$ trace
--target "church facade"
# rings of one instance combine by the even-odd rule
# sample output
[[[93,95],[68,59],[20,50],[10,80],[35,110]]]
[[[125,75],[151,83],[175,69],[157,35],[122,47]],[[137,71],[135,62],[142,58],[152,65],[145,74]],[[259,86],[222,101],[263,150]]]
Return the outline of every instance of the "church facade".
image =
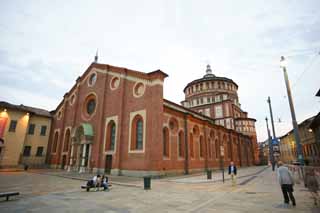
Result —
[[[255,129],[253,134],[247,134],[239,129],[239,125],[234,125],[230,128],[217,122],[217,118],[207,113],[199,112],[201,106],[191,107],[189,98],[181,106],[163,98],[163,82],[168,75],[160,70],[146,73],[100,63],[95,60],[88,68],[76,81],[73,87],[67,92],[54,112],[48,149],[47,162],[53,168],[62,168],[70,171],[110,173],[116,175],[141,176],[149,175],[158,176],[170,173],[185,173],[218,168],[233,161],[240,166],[249,166],[255,164],[257,159],[255,155],[256,149]],[[240,115],[231,122],[236,123],[243,119],[253,121]],[[189,97],[189,85],[185,90],[185,94]]]

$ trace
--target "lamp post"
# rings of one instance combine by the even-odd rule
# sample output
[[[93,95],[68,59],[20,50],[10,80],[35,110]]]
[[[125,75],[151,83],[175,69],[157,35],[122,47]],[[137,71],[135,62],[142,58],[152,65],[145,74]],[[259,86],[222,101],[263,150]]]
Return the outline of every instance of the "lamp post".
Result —
[[[300,139],[300,137],[298,129],[298,125],[296,119],[294,107],[292,98],[290,86],[286,69],[286,62],[284,56],[281,56],[280,65],[281,68],[283,69],[285,82],[286,86],[289,104],[291,113],[293,128],[294,134],[297,150],[297,159],[301,164],[302,165],[304,164],[304,160],[302,150]]]
[[[268,118],[266,117],[265,119],[266,121],[268,136],[269,152],[269,159],[271,164],[273,165],[274,160],[273,157],[274,159],[273,154],[273,150],[271,138],[270,132],[268,124]],[[274,171],[274,166],[272,166],[272,170]]]

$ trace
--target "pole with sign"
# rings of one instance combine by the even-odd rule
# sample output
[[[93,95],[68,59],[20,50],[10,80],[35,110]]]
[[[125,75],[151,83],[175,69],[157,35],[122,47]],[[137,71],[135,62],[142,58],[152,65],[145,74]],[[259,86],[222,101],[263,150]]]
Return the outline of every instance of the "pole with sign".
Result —
[[[221,144],[220,149],[220,165],[222,173],[222,178],[224,184],[224,148]]]

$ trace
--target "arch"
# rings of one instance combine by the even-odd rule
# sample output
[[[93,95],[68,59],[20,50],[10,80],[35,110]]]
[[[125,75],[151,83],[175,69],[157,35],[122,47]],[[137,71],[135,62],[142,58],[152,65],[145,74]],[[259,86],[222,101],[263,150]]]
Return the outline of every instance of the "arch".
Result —
[[[57,145],[59,137],[59,133],[57,130],[54,135],[53,145],[52,148],[52,152],[55,153],[56,153],[57,149]]]
[[[209,136],[210,134],[210,138],[214,139],[215,138],[215,134],[214,130],[211,130]]]
[[[200,158],[203,158],[204,156],[204,149],[205,151],[204,147],[205,149],[204,144],[204,140],[202,135],[200,136],[199,145],[199,152]]]
[[[200,130],[198,126],[199,125],[195,125],[193,128],[193,132],[194,136],[197,136],[195,137],[199,136],[200,132]]]
[[[172,132],[175,133],[177,132],[179,127],[177,119],[173,117],[171,117],[169,121],[169,127]]]
[[[185,148],[184,145],[185,141],[184,143],[184,132],[182,131],[180,131],[178,137],[178,153],[179,151],[178,156],[180,157],[184,157]]]
[[[228,158],[231,159],[232,159],[232,139],[233,138],[229,137],[230,139],[227,144],[228,144]]]
[[[212,156],[212,153],[211,140],[212,139],[208,138],[208,156],[211,160]]]
[[[193,135],[194,134],[190,133],[190,154],[191,158],[194,158],[194,146],[193,139]]]
[[[220,149],[218,139],[216,139],[215,142],[215,150],[216,158],[219,158]]]
[[[133,150],[143,150],[143,119],[141,115],[137,114],[133,119],[132,122],[131,130],[132,128],[131,137],[131,145],[130,149]]]
[[[167,127],[164,127],[163,130],[163,156],[165,157],[169,157],[169,132]]]
[[[64,138],[64,143],[62,144],[64,144],[63,148],[63,152],[68,152],[69,146],[71,135],[70,129],[69,127],[66,131]]]
[[[105,144],[105,151],[114,151],[115,147],[116,135],[116,124],[114,120],[110,120],[107,126],[106,132],[107,132]]]
[[[227,142],[227,138],[225,134],[223,134],[222,141],[221,140],[221,145],[219,146],[223,146],[224,150],[224,154],[223,158],[226,159],[229,154],[229,150],[226,149],[228,148],[227,145],[228,145]]]

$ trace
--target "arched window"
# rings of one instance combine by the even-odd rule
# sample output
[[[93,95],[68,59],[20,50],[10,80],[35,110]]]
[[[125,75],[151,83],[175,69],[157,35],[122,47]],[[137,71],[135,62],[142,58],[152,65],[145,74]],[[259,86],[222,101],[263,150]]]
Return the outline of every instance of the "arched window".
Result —
[[[184,157],[184,151],[185,153],[184,146],[184,137],[183,133],[184,135],[183,131],[181,131],[179,132],[178,141],[178,149],[179,153],[178,156],[180,157]]]
[[[215,148],[216,158],[219,158],[220,149],[219,144],[217,138],[215,141]]]
[[[67,129],[64,139],[64,145],[63,152],[67,152],[69,148],[70,134],[70,129]]]
[[[163,129],[163,156],[168,157],[169,157],[169,132],[167,128],[165,126]]]
[[[52,151],[54,154],[57,150],[57,146],[58,140],[59,135],[57,131],[54,136],[53,147],[52,146]]]
[[[232,155],[231,157],[232,151],[232,143],[231,139],[228,143],[228,158],[231,159]]]
[[[212,157],[212,152],[211,141],[212,140],[208,139],[208,153],[210,160]]]
[[[200,156],[202,159],[204,156],[204,143],[203,136],[200,136],[199,144]]]
[[[115,147],[116,133],[116,125],[114,121],[112,120],[111,120],[108,125],[107,128],[106,145],[106,151],[113,151]]]
[[[194,134],[190,133],[190,154],[191,158],[194,158],[194,148],[193,139],[193,135]]]
[[[133,120],[132,125],[132,131],[131,135],[132,137],[131,146],[131,150],[143,150],[143,120],[141,116],[140,115],[136,115]]]

